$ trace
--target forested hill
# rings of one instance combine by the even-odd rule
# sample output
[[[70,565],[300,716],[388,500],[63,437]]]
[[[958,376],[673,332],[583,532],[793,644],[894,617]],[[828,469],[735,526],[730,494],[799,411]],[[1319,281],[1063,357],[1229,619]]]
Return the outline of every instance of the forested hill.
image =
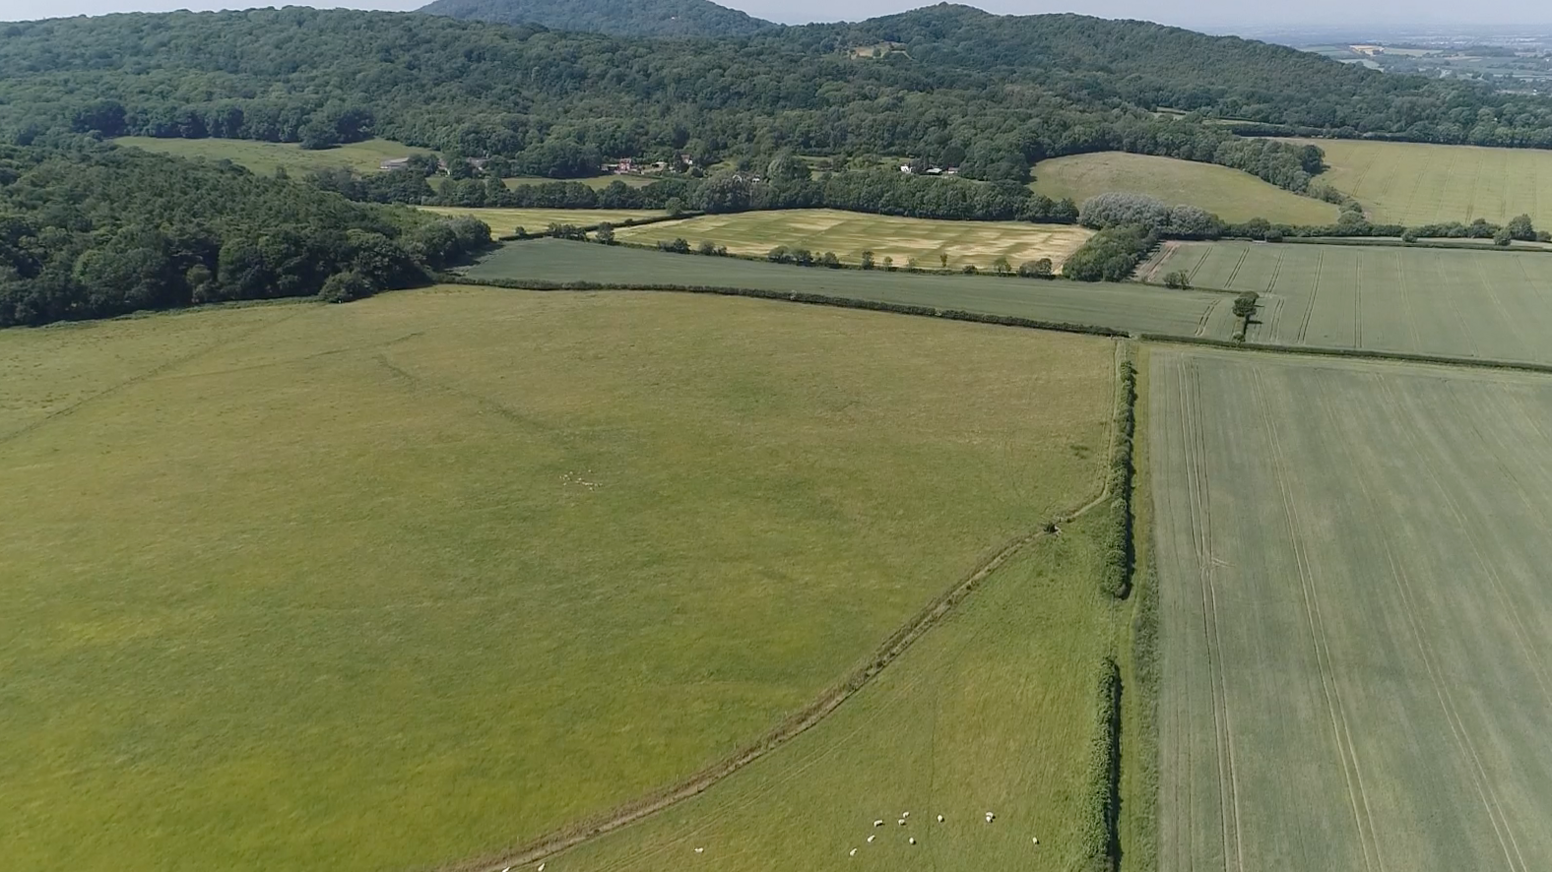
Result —
[[[783,28],[746,37],[687,40],[631,39],[420,15],[292,8],[219,13],[136,14],[0,25],[0,137],[26,143],[73,134],[242,138],[326,145],[376,135],[456,153],[519,158],[523,171],[560,177],[592,174],[602,157],[666,155],[681,149],[697,159],[770,155],[781,149],[842,156],[895,154],[964,165],[973,178],[1016,178],[1034,161],[1057,154],[1116,149],[1216,161],[1229,137],[1215,125],[1155,119],[1160,107],[1350,135],[1375,134],[1429,141],[1552,146],[1552,99],[1497,93],[1466,83],[1378,73],[1251,41],[1207,36],[1157,25],[1064,15],[997,17],[962,6],[940,6],[861,23]],[[1273,181],[1298,191],[1298,179]]]
[[[707,37],[748,35],[777,25],[705,0],[437,0],[419,10],[424,13],[455,18],[509,24],[533,23],[555,30],[602,33],[619,36],[672,37],[688,36]]]

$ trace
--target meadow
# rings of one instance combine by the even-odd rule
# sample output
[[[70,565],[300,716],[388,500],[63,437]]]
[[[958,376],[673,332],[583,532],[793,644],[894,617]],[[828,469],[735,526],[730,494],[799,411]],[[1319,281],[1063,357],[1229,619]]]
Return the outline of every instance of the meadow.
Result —
[[[618,180],[629,187],[636,188],[645,187],[658,180],[658,177],[637,175],[616,175],[612,174],[592,177],[563,180],[583,184],[595,190],[603,190]],[[510,190],[523,186],[556,183],[556,178],[520,176],[502,180]]]
[[[1344,140],[1296,140],[1317,145],[1325,151],[1329,169],[1318,178],[1358,200],[1375,222],[1414,225],[1454,221],[1467,222],[1479,217],[1501,224],[1520,214],[1529,214],[1538,227],[1552,226],[1552,152],[1542,150]]]
[[[116,144],[179,157],[208,159],[213,161],[228,160],[259,175],[270,175],[283,166],[289,174],[300,176],[308,172],[321,169],[349,168],[363,174],[380,172],[382,160],[402,158],[415,153],[434,153],[428,149],[416,148],[389,140],[375,139],[319,150],[304,150],[298,144],[210,138],[188,139],[140,137],[121,137],[113,140]]]
[[[653,872],[692,868],[753,872],[787,868],[883,870],[1065,870],[1080,868],[1085,859],[1079,834],[1086,756],[1095,725],[1089,716],[1098,664],[1124,642],[1113,631],[1122,606],[1098,592],[1102,546],[1096,517],[1064,525],[1061,537],[1043,538],[994,572],[954,613],[821,724],[690,801],[545,861],[548,872]]]
[[[1218,243],[1169,243],[1153,274],[1184,270],[1198,287],[1262,293],[1261,309],[1249,334],[1249,341],[1552,364],[1552,350],[1543,339],[1552,329],[1552,302],[1545,290],[1552,282],[1552,254],[1535,251],[1482,251],[1400,247],[1226,242]]]
[[[1081,204],[1085,199],[1102,193],[1119,191],[1146,194],[1170,204],[1186,204],[1200,207],[1230,222],[1243,222],[1259,216],[1277,224],[1317,225],[1333,223],[1338,215],[1337,206],[1289,192],[1244,172],[1212,164],[1119,152],[1101,152],[1048,159],[1035,165],[1032,189],[1053,199],[1070,198]]]
[[[694,245],[708,239],[736,254],[763,256],[777,246],[809,249],[818,255],[830,250],[846,263],[859,264],[865,251],[873,251],[877,263],[889,256],[900,269],[913,259],[923,268],[940,269],[943,255],[948,255],[948,268],[958,270],[970,265],[988,271],[998,258],[1006,258],[1012,267],[1042,258],[1051,258],[1057,267],[1093,233],[1072,225],[1040,225],[1018,222],[941,221],[855,213],[825,209],[802,209],[706,216],[618,231],[620,241],[652,244],[682,237]]]
[[[632,293],[548,293],[448,287],[389,294],[342,307],[303,302],[195,311],[0,333],[0,369],[8,382],[0,434],[0,489],[8,521],[0,531],[0,695],[7,865],[17,868],[229,870],[427,868],[529,839],[672,782],[746,744],[850,671],[908,618],[1015,538],[1097,493],[1107,457],[1114,385],[1114,342],[1101,339],[743,299]],[[1032,779],[1057,778],[1089,715],[1065,708],[1079,680],[1060,672],[1094,652],[1073,640],[1095,621],[1087,552],[1079,539],[991,587],[1008,610],[984,608],[985,629],[919,644],[974,652],[983,666],[959,672],[951,653],[920,654],[943,717],[912,735],[954,737],[960,701],[1024,719],[988,727],[1000,739],[883,799],[1005,802],[1020,824],[1059,834],[1072,799],[1058,779],[1023,797]],[[883,682],[870,729],[932,706]],[[1053,757],[1007,774],[999,750],[1017,738]],[[986,790],[912,792],[983,776]],[[885,781],[895,776],[893,751],[877,748]]]
[[[1552,554],[1544,529],[1552,522],[1552,477],[1543,460],[1552,449],[1552,384],[1539,375],[1163,348],[1152,349],[1152,457],[1163,614],[1161,869],[1244,871],[1275,868],[1373,870],[1541,869],[1552,863],[1552,752],[1542,729],[1552,696],[1552,666],[1546,643],[1552,624],[1544,570]]]
[[[496,281],[561,283],[583,281],[615,285],[666,285],[732,287],[779,293],[800,293],[1018,317],[1058,324],[1102,327],[1132,332],[1152,332],[1228,339],[1235,329],[1231,296],[1217,293],[1170,291],[1130,283],[1094,284],[1055,280],[812,268],[726,258],[674,254],[551,239],[507,243],[462,272],[471,278]]]
[[[513,235],[519,227],[530,233],[543,233],[550,224],[565,224],[584,227],[606,222],[619,223],[629,220],[661,217],[664,213],[656,210],[595,210],[561,209],[484,208],[424,206],[419,209],[450,217],[474,217],[490,225],[494,237]]]

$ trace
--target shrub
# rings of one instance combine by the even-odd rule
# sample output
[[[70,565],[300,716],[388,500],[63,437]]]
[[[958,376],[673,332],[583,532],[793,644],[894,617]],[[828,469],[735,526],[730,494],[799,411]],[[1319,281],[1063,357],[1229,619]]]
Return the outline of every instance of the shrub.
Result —
[[[318,295],[319,300],[331,303],[344,303],[365,298],[373,295],[377,289],[366,278],[353,270],[332,275],[324,283]]]
[[[1507,227],[1499,230],[1494,236],[1494,244],[1501,247],[1507,247],[1513,242],[1515,238]]]
[[[1019,266],[1017,272],[1019,276],[1030,278],[1054,278],[1054,264],[1050,258],[1042,258],[1037,260],[1025,262]]]
[[[885,256],[882,261],[884,270],[891,272],[895,271],[894,261],[891,256]]]
[[[826,268],[837,269],[841,268],[842,264],[837,255],[833,252],[825,252],[820,259],[820,264]]]
[[[1504,229],[1514,240],[1525,241],[1534,241],[1537,235],[1530,217],[1522,214],[1510,220]]]
[[[875,267],[875,256],[873,251],[863,251],[861,257],[861,268],[864,270],[873,270]]]
[[[791,263],[793,259],[791,252],[786,246],[776,246],[767,253],[767,260],[774,263]]]
[[[595,238],[597,242],[607,245],[612,245],[616,243],[614,226],[606,222],[599,225],[595,234]]]
[[[1242,293],[1235,298],[1232,311],[1235,317],[1247,320],[1254,316],[1258,302],[1258,293],[1253,291]]]
[[[1188,274],[1182,270],[1179,270],[1168,273],[1164,278],[1164,282],[1167,288],[1183,290],[1191,287]]]
[[[978,273],[978,269],[972,264],[967,264],[962,268],[961,273],[968,275],[974,275]]]
[[[1005,257],[999,257],[993,261],[992,267],[998,276],[1007,276],[1012,274],[1012,268],[1009,260]]]
[[[1417,229],[1408,227],[1403,233],[1400,238],[1405,243],[1411,244],[1417,242],[1420,237]]]
[[[691,247],[687,240],[681,238],[677,238],[671,241],[660,240],[657,244],[659,250],[672,253],[687,254],[691,252]]]

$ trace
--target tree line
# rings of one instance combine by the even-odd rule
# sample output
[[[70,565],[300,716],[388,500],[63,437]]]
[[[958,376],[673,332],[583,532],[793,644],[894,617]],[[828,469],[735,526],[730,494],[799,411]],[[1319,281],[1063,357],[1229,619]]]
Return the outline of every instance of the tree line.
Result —
[[[443,152],[456,167],[468,156],[497,157],[524,174],[563,178],[593,175],[604,158],[687,159],[702,167],[723,159],[765,161],[783,150],[835,158],[900,155],[944,166],[958,165],[967,178],[1024,182],[1033,163],[1057,155],[1116,149],[1224,164],[1302,193],[1320,167],[1320,150],[1238,137],[1216,119],[1312,130],[1327,135],[1423,136],[1430,140],[1552,145],[1552,100],[1536,95],[1498,93],[1481,86],[1366,71],[1281,47],[1151,25],[1066,15],[995,18],[964,7],[941,6],[855,24],[817,25],[705,40],[629,39],[411,15],[293,8],[209,14],[128,15],[0,25],[0,135],[23,144],[71,136],[227,137],[326,146],[377,136]],[[854,58],[850,48],[886,42],[905,47],[880,58]]]
[[[258,177],[240,168],[99,146],[82,150],[0,147],[0,327],[103,317],[145,309],[165,309],[210,302],[319,295],[337,302],[428,282],[428,271],[441,269],[489,245],[489,227],[472,219],[440,219],[414,210],[357,204],[299,182]]]

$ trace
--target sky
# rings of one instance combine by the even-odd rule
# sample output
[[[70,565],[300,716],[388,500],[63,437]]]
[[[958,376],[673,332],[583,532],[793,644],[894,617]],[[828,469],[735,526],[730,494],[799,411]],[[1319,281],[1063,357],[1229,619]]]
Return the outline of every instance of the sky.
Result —
[[[1449,0],[1304,0],[1298,3],[1248,3],[1243,0],[966,0],[972,5],[1001,14],[1031,14],[1045,12],[1079,12],[1113,18],[1139,18],[1171,24],[1215,30],[1312,24],[1326,26],[1350,24],[1357,29],[1387,24],[1412,29],[1447,25],[1552,24],[1552,4],[1544,0],[1501,0],[1484,6]],[[0,0],[0,20],[19,20],[128,11],[198,10],[296,4],[330,7],[411,10],[430,0]],[[854,20],[901,11],[937,0],[848,0],[844,5],[831,0],[724,0],[723,5],[740,8],[756,16],[786,23],[833,20],[839,17]]]

